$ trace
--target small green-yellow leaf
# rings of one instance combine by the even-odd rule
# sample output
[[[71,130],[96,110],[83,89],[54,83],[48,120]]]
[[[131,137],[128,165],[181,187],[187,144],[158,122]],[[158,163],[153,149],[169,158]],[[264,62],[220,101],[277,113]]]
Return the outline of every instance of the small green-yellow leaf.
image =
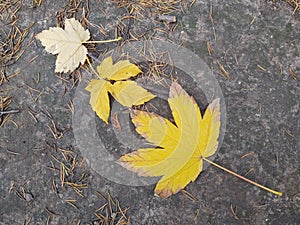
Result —
[[[133,64],[128,60],[123,60],[116,62],[118,63],[113,64],[112,58],[111,56],[104,59],[101,64],[97,67],[97,71],[101,77],[101,78],[115,81],[118,80],[125,80],[131,77],[137,76],[141,71],[137,66]]]
[[[115,99],[121,104],[124,106],[131,107],[134,105],[141,105],[155,97],[156,96],[152,94],[140,86],[135,82],[130,80],[126,80],[128,81],[117,81],[112,85],[111,90],[110,92]]]
[[[90,102],[92,108],[96,113],[104,122],[108,123],[108,120],[110,112],[110,104],[109,100],[108,91],[110,89],[111,85],[110,83],[104,80],[99,80],[93,79],[88,85],[85,89],[91,93]]]

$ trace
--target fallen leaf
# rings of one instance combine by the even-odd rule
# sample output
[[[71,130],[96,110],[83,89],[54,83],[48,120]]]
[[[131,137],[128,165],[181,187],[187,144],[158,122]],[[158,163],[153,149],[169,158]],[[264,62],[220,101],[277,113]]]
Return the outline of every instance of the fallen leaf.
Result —
[[[124,106],[130,107],[134,105],[139,105],[143,104],[153,98],[155,96],[140,86],[135,82],[130,80],[126,80],[128,81],[118,81],[113,84],[110,92],[115,99],[121,104]]]
[[[90,103],[92,107],[92,108],[101,119],[107,123],[108,123],[108,120],[110,112],[110,105],[108,93],[108,89],[110,89],[110,83],[104,80],[99,80],[93,79],[95,80],[91,80],[89,84],[86,88],[87,91],[91,92]]]
[[[181,190],[192,181],[196,179],[202,170],[203,162],[203,158],[207,158],[213,155],[217,150],[220,127],[220,107],[219,98],[214,100],[207,108],[203,116],[202,116],[198,106],[193,97],[189,96],[178,83],[173,82],[170,88],[168,102],[171,109],[175,124],[157,114],[138,110],[133,110],[131,114],[132,120],[138,133],[155,146],[152,148],[143,148],[128,154],[122,156],[118,162],[124,167],[131,171],[136,172],[142,176],[162,176],[157,184],[154,193],[164,198],[176,193]]]
[[[131,64],[129,60],[121,60],[114,64],[113,63],[112,57],[111,56],[104,59],[101,64],[97,67],[97,71],[101,77],[103,79],[114,80],[112,81],[124,80],[128,79],[128,78],[137,76],[138,74],[142,72],[135,64]]]
[[[126,79],[137,76],[141,71],[137,66],[133,64],[128,60],[122,60],[114,64],[113,65],[112,57],[107,57],[109,58],[104,59],[101,64],[97,67],[97,71],[99,75],[99,79],[93,79],[85,89],[91,93],[90,103],[93,109],[96,113],[104,122],[108,123],[108,120],[110,112],[110,106],[108,94],[109,93],[121,104],[127,107],[131,107],[134,105],[141,105],[155,97],[155,96],[140,86],[134,81]]]
[[[89,40],[90,34],[88,30],[84,30],[82,26],[79,21],[75,20],[75,18],[65,19],[65,29],[58,27],[52,27],[48,30],[44,30],[35,37],[40,40],[46,51],[52,54],[58,54],[56,62],[55,72],[63,72],[74,71],[78,67],[80,63],[82,64],[86,61],[87,50],[83,43]]]

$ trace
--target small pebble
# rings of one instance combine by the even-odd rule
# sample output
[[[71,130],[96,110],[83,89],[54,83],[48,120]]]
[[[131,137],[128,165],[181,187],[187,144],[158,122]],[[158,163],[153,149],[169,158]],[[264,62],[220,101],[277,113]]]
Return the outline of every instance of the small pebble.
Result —
[[[24,196],[27,202],[29,202],[33,200],[34,198],[32,194],[30,193],[25,193],[25,196]]]
[[[164,22],[171,23],[175,23],[176,21],[176,16],[166,15],[159,15],[158,18],[159,20]]]

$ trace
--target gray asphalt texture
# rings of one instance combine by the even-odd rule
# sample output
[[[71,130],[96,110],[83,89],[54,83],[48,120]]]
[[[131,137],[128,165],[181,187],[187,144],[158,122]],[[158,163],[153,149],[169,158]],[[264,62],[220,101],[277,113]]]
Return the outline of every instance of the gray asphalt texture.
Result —
[[[72,111],[70,107],[76,88],[74,81],[88,73],[54,74],[55,57],[46,52],[40,42],[34,39],[34,35],[50,27],[56,26],[57,16],[72,16],[73,5],[67,6],[68,1],[44,1],[40,6],[34,7],[32,1],[24,1],[16,15],[18,19],[17,24],[22,30],[34,23],[23,42],[24,54],[15,62],[5,68],[7,76],[20,71],[20,74],[2,83],[0,89],[0,96],[13,96],[9,109],[19,109],[20,113],[14,114],[0,129],[0,224],[101,224],[94,212],[106,202],[97,192],[107,196],[108,191],[113,198],[118,200],[122,209],[129,208],[125,215],[130,218],[130,224],[183,224],[238,224],[269,225],[284,224],[294,225],[299,224],[300,212],[300,164],[299,151],[300,129],[299,111],[300,87],[300,16],[298,11],[292,16],[293,8],[284,2],[236,0],[223,1],[195,1],[192,7],[183,7],[182,11],[171,13],[177,18],[177,27],[172,31],[173,24],[164,23],[158,19],[158,13],[150,13],[149,8],[144,12],[148,17],[137,16],[136,21],[129,28],[137,34],[144,34],[149,38],[158,38],[182,45],[197,54],[213,71],[222,89],[227,109],[227,125],[223,143],[214,161],[236,172],[271,188],[283,192],[282,198],[267,192],[241,180],[212,166],[208,167],[195,181],[187,186],[186,191],[192,195],[194,199],[181,192],[167,199],[161,199],[153,195],[154,185],[137,187],[123,185],[110,181],[93,170],[78,148],[72,129]],[[94,39],[101,40],[114,38],[116,25],[125,29],[129,22],[121,18],[129,15],[128,10],[108,1],[90,1],[88,20],[100,28],[86,24]],[[61,161],[70,167],[75,156],[77,161],[75,170],[64,178],[67,181],[87,186],[80,189],[82,197],[69,185],[62,186],[60,180]],[[105,51],[117,47],[117,42],[89,47],[90,53],[96,58]],[[82,19],[82,7],[87,7],[86,1],[82,1],[76,16]],[[224,67],[231,79],[227,79],[219,68],[218,63]],[[106,131],[101,133],[109,136],[113,125],[109,125]],[[108,143],[108,147],[117,148],[121,143]],[[213,52],[209,55],[207,49],[207,41],[211,45]],[[1,26],[5,29],[10,28],[2,19]],[[64,159],[63,150],[72,150]],[[209,16],[212,8],[213,24]],[[66,12],[62,13],[63,6],[66,6]],[[291,76],[291,69],[297,77]],[[32,45],[26,46],[32,39]]]

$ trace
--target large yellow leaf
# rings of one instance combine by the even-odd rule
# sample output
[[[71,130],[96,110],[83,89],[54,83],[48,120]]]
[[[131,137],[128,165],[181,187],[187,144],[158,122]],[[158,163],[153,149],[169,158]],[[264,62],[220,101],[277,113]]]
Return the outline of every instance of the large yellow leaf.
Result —
[[[74,71],[78,67],[80,63],[82,64],[85,62],[87,51],[86,47],[82,45],[82,43],[88,41],[90,37],[89,31],[84,29],[80,23],[80,22],[73,18],[65,20],[65,29],[57,27],[52,27],[48,30],[45,30],[38,34],[37,33],[37,38],[40,40],[46,51],[52,54],[58,54],[56,62],[55,72],[63,72]]]
[[[91,92],[91,96],[90,103],[92,106],[92,108],[102,120],[108,123],[108,119],[110,112],[110,107],[108,95],[108,91],[120,104],[127,107],[131,107],[134,105],[141,105],[155,97],[155,96],[140,86],[135,82],[131,80],[125,80],[131,77],[137,76],[141,71],[137,66],[129,62],[129,60],[122,60],[113,65],[112,57],[107,57],[109,58],[104,59],[101,64],[96,68],[100,76],[98,80],[92,80],[86,88],[87,91]]]
[[[220,110],[219,99],[215,99],[208,107],[202,118],[198,105],[194,99],[185,92],[179,84],[173,82],[170,88],[170,92],[168,100],[176,126],[168,120],[156,114],[136,110],[132,112],[131,116],[137,132],[157,147],[153,148],[139,149],[120,158],[119,163],[126,168],[143,176],[162,176],[155,188],[155,193],[162,197],[167,197],[178,192],[192,181],[194,181],[202,170],[203,159],[212,155],[216,152],[218,144],[218,139],[220,127]]]

